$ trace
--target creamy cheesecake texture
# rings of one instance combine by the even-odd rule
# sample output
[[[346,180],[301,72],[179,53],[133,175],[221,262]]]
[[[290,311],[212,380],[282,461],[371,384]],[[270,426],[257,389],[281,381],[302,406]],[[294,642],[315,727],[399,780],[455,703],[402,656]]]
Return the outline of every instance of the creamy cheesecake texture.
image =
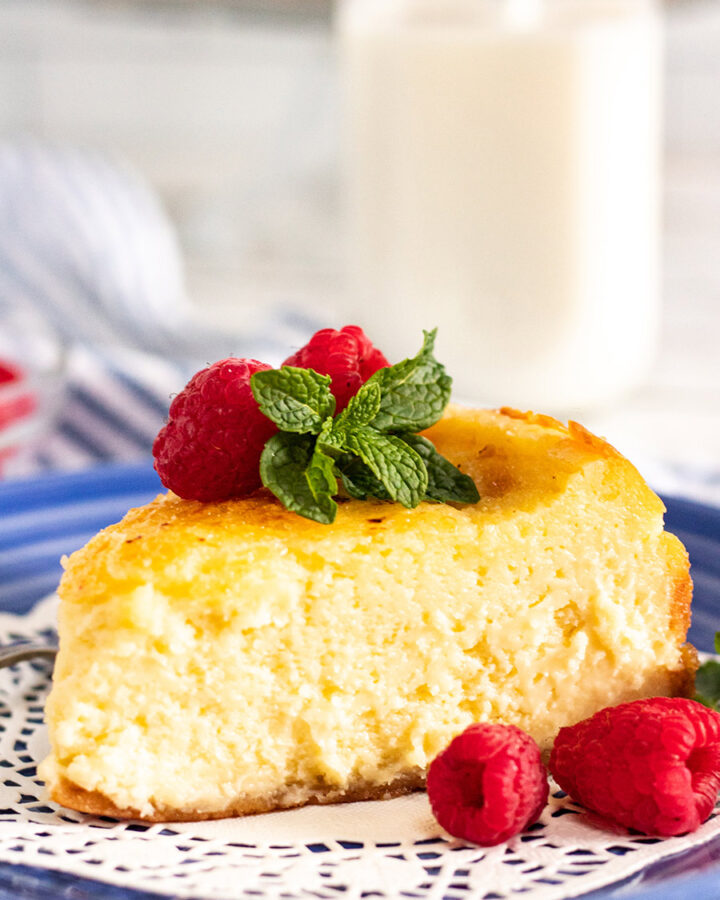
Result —
[[[78,809],[160,820],[209,817],[351,798],[387,796],[422,786],[429,761],[459,732],[474,721],[508,722],[526,729],[547,750],[558,729],[609,705],[648,695],[685,693],[692,685],[694,654],[685,646],[691,589],[686,552],[675,537],[663,531],[663,506],[628,461],[580,427],[513,412],[472,411],[454,407],[427,433],[441,452],[476,480],[482,499],[475,507],[423,504],[411,511],[393,503],[346,501],[330,527],[291,514],[264,490],[243,500],[204,504],[167,495],[133,511],[70,558],[61,586],[60,651],[47,712],[53,752],[41,769],[55,800]]]

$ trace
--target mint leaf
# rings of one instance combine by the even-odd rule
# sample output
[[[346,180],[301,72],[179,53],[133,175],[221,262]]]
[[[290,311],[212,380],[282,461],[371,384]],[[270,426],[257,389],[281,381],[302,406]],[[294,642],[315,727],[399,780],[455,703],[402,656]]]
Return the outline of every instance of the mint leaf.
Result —
[[[351,398],[342,413],[336,419],[336,429],[349,428],[357,428],[368,424],[373,421],[380,409],[381,401],[381,387],[377,384],[368,382],[360,387],[357,393]]]
[[[480,498],[476,485],[470,476],[459,471],[456,466],[438,452],[430,441],[419,435],[405,433],[398,436],[416,451],[426,466],[428,477],[428,485],[426,491],[426,499],[446,503],[453,502],[469,504],[477,503]]]
[[[713,660],[709,660],[701,665],[696,673],[695,684],[695,700],[717,711],[720,711],[720,662]]]
[[[720,662],[716,660],[708,660],[697,669],[695,680],[695,700],[712,709],[720,712]],[[714,645],[716,653],[720,653],[720,630],[715,635]]]
[[[320,505],[324,504],[326,496],[332,498],[338,491],[338,483],[335,474],[334,460],[323,452],[316,443],[309,467],[306,472],[308,483],[315,499]],[[333,505],[336,511],[336,504]]]
[[[337,489],[337,482],[332,471],[333,461],[315,448],[316,440],[313,436],[279,432],[267,441],[260,459],[260,472],[263,483],[283,504],[288,510],[323,524],[329,524],[334,521],[338,506],[332,498]]]
[[[432,356],[437,328],[430,332],[424,332],[425,337],[423,346],[415,358],[407,359],[391,367],[378,370],[365,384],[378,384],[382,394],[379,411],[372,422],[373,427],[382,432],[410,431],[415,432],[429,427],[439,420],[450,398],[452,379],[447,375],[443,366]]]
[[[338,506],[333,499],[341,476],[347,494],[360,499],[394,500],[412,509],[425,499],[441,502],[474,503],[480,499],[474,482],[435,450],[431,442],[415,433],[439,420],[450,397],[451,380],[433,354],[436,331],[424,332],[423,346],[415,357],[376,372],[349,401],[345,409],[333,419],[336,403],[330,389],[331,379],[312,370],[289,366],[256,373],[251,380],[253,394],[262,412],[278,426],[279,431],[266,445],[259,464],[263,482],[288,509],[319,522],[334,522]]]
[[[360,500],[366,500],[371,497],[381,500],[391,500],[390,496],[380,481],[374,476],[370,470],[359,458],[346,453],[336,464],[341,476],[345,489],[350,496]]]
[[[251,378],[251,388],[255,399],[264,415],[270,418],[283,432],[318,434],[323,422],[335,412],[335,399],[330,389],[331,377],[322,375],[313,370],[289,366],[284,366],[278,370],[266,370],[255,373]]]
[[[438,453],[430,441],[420,436],[406,433],[396,436],[406,443],[419,455],[426,467],[428,476],[428,484],[424,499],[446,503],[451,502],[469,504],[478,502],[480,497],[474,482],[469,476],[461,472],[448,460]],[[337,466],[347,493],[357,499],[366,500],[370,497],[382,500],[392,499],[383,485],[359,458],[346,455],[337,460]]]
[[[327,455],[336,458],[342,454],[343,446],[343,441],[346,429],[338,426],[342,414],[334,419],[327,418],[324,422],[317,439],[317,445],[320,450]]]
[[[342,445],[344,449],[361,459],[386,490],[390,498],[409,508],[415,508],[424,498],[428,482],[428,476],[424,463],[417,453],[398,437],[379,433],[369,426],[362,426],[356,429],[345,431],[342,435]]]

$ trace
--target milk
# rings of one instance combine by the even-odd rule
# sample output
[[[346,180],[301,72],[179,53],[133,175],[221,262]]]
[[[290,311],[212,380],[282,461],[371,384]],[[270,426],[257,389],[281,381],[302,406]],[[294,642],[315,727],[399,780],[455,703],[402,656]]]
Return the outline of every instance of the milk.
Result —
[[[603,404],[641,379],[652,360],[658,325],[658,271],[661,32],[654,6],[642,0],[506,0],[416,2],[347,0],[339,14],[345,96],[350,288],[344,318],[361,323],[391,359],[400,359],[419,347],[420,329],[439,326],[437,354],[454,377],[456,394],[475,401],[563,412]]]

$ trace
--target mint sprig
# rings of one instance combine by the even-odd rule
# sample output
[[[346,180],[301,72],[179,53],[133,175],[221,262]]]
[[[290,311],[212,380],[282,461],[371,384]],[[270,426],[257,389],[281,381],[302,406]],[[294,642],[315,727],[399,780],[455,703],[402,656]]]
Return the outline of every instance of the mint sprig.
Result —
[[[330,389],[330,378],[312,370],[286,366],[278,370],[263,370],[252,375],[251,388],[261,410],[280,430],[267,443],[261,457],[260,472],[263,483],[290,510],[326,525],[334,521],[339,478],[347,494],[358,499],[392,500],[412,509],[424,499],[439,502],[475,503],[480,499],[474,481],[439,454],[430,441],[416,433],[438,422],[449,400],[452,381],[433,354],[436,330],[425,332],[423,346],[416,356],[376,372],[350,400],[345,409],[335,417],[335,399]]]
[[[348,402],[347,406],[339,415],[334,424],[335,433],[364,426],[372,422],[379,412],[382,400],[381,388],[376,384],[366,382]]]
[[[331,377],[321,375],[313,370],[289,366],[284,366],[278,370],[266,370],[257,374],[266,376],[258,379],[253,378],[251,383],[254,396],[262,412],[276,424],[282,431],[303,434],[307,433],[318,434],[325,419],[333,416],[335,409],[335,398],[330,389]]]
[[[303,516],[327,525],[334,521],[338,508],[332,496],[337,492],[337,482],[334,476],[332,460],[316,449],[316,442],[311,435],[300,435],[287,432],[277,432],[266,444],[260,459],[260,473],[264,485],[270,489],[286,508]]]
[[[352,497],[361,500],[366,500],[373,498],[380,500],[388,500],[392,499],[381,483],[361,460],[349,454],[345,455],[336,461],[336,467],[340,474],[345,491]]]
[[[720,712],[720,662],[716,660],[708,660],[697,669],[695,680],[695,700],[716,711]],[[715,633],[714,645],[715,653],[720,655],[720,631]]]
[[[384,432],[395,432],[399,430],[414,432],[426,429],[439,420],[450,398],[452,380],[443,367],[434,357],[433,352],[437,328],[429,332],[424,332],[424,343],[418,354],[391,367],[378,370],[368,381],[368,385],[377,384],[381,391],[380,408],[372,424],[378,430]]]
[[[428,474],[422,459],[413,449],[398,436],[383,434],[368,426],[363,426],[352,430],[348,430],[344,436],[342,449],[357,457],[382,486],[384,495],[408,508],[414,508],[425,498],[428,481]]]
[[[406,433],[401,435],[402,439],[417,453],[425,465],[428,477],[428,482],[426,490],[426,499],[444,503],[455,502],[467,504],[477,503],[480,498],[476,485],[470,477],[463,473],[447,459],[437,452],[433,444],[426,438],[417,434]]]

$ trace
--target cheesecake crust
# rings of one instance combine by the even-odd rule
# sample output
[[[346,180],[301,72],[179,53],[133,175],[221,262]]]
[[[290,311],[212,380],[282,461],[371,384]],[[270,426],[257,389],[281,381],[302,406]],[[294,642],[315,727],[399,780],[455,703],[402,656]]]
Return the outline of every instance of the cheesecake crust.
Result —
[[[310,805],[322,805],[370,800],[386,800],[423,790],[425,786],[425,772],[415,770],[399,775],[387,784],[377,785],[358,781],[343,790],[320,785],[310,788],[302,786],[303,799],[298,798],[298,786],[290,786],[284,790],[262,797],[240,797],[223,809],[211,812],[158,807],[150,814],[143,814],[136,809],[119,807],[98,791],[86,791],[63,776],[51,789],[51,799],[66,807],[97,816],[106,816],[121,819],[135,819],[152,823],[199,821],[258,814]]]

